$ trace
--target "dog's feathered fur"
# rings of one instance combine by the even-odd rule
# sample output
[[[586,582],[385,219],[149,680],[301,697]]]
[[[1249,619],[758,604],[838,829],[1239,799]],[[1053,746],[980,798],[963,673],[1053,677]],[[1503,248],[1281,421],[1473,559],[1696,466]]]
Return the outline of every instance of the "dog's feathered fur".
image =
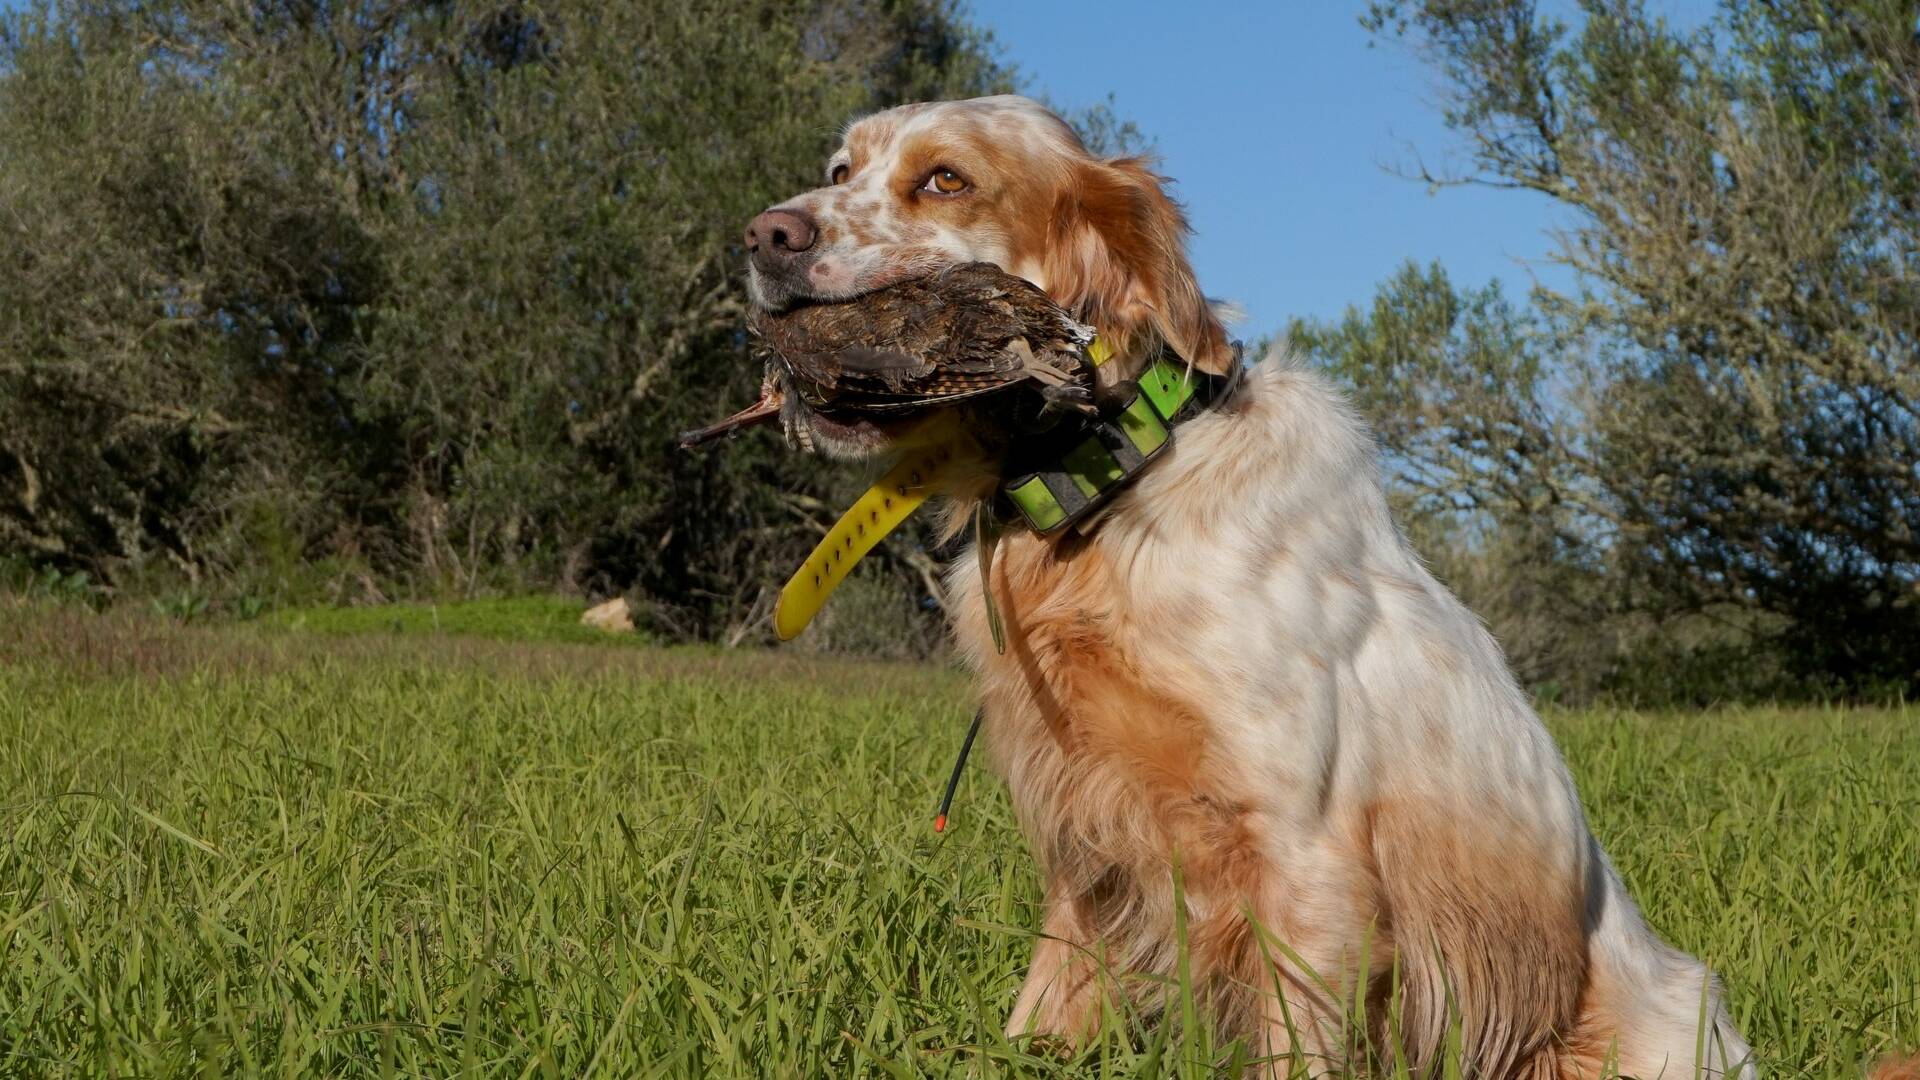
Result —
[[[993,582],[1010,644],[1002,657],[987,639],[978,579],[962,564],[949,579],[957,636],[981,678],[990,748],[1048,883],[1047,933],[1011,1020],[1014,1030],[1083,1031],[1102,992],[1071,945],[1098,948],[1116,969],[1172,972],[1172,863],[1177,856],[1185,885],[1193,966],[1234,1028],[1264,1033],[1273,1052],[1291,1048],[1268,971],[1279,960],[1294,1025],[1309,1054],[1338,1052],[1339,1009],[1321,983],[1350,1003],[1355,980],[1382,982],[1397,961],[1404,990],[1400,1032],[1415,1065],[1440,1055],[1454,1004],[1474,1075],[1594,1076],[1608,1054],[1630,1075],[1692,1075],[1703,1000],[1711,1021],[1709,1068],[1746,1059],[1706,968],[1658,941],[1587,831],[1568,772],[1483,627],[1425,571],[1389,520],[1367,436],[1341,400],[1313,375],[1270,357],[1226,408],[1182,427],[1170,452],[1117,503],[1090,539],[1055,543],[1018,533],[1003,540]],[[1259,926],[1314,970],[1302,973],[1254,928]]]
[[[979,678],[987,719],[984,742],[1007,785],[1046,882],[1043,934],[1008,1028],[1080,1038],[1095,1027],[1116,972],[1172,973],[1176,960],[1174,868],[1183,880],[1191,969],[1223,1025],[1277,1052],[1343,1056],[1342,1005],[1360,994],[1383,1002],[1397,965],[1399,1044],[1416,1070],[1437,1063],[1457,1022],[1468,1076],[1591,1077],[1607,1066],[1638,1077],[1752,1070],[1711,973],[1650,930],[1588,829],[1565,764],[1485,629],[1419,562],[1391,521],[1365,427],[1324,380],[1275,354],[1257,365],[1227,405],[1181,427],[1169,452],[1113,503],[1091,535],[1050,541],[1017,531],[1001,540],[992,583],[1008,637],[1004,655],[992,647],[974,560],[959,559],[949,582],[955,634]],[[1142,161],[1097,161],[1058,119],[1024,98],[996,98],[895,109],[855,123],[828,168],[841,182],[788,201],[815,221],[819,239],[786,282],[755,281],[755,294],[849,296],[945,262],[984,259],[1033,280],[1119,348],[1104,376],[1132,375],[1164,341],[1201,369],[1224,371],[1232,354],[1185,258],[1186,223]],[[923,186],[930,169],[955,170],[969,185],[958,199]]]

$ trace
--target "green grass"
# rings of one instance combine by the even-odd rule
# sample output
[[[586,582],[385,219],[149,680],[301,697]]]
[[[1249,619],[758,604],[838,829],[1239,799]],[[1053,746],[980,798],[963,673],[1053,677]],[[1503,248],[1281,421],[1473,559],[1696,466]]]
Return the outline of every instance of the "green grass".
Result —
[[[467,636],[519,642],[562,642],[591,644],[646,645],[646,638],[636,634],[613,634],[580,624],[585,604],[551,597],[523,597],[519,598],[464,601],[450,604],[397,604],[351,607],[316,606],[280,609],[267,614],[262,621],[271,626],[325,634],[389,634]]]
[[[181,627],[149,617],[11,606],[0,597],[0,1075],[836,1076],[1203,1075],[1232,1051],[1175,1025],[1135,1026],[1067,1061],[997,1035],[1029,949],[1037,885],[997,783],[975,766],[946,839],[931,834],[928,819],[971,707],[964,679],[948,671],[781,655],[519,644],[448,636],[327,636],[257,627]],[[1599,833],[1657,928],[1724,974],[1733,1011],[1773,1074],[1853,1078],[1879,1050],[1920,1043],[1920,746],[1915,712],[1751,711],[1658,715],[1600,713],[1554,716]]]

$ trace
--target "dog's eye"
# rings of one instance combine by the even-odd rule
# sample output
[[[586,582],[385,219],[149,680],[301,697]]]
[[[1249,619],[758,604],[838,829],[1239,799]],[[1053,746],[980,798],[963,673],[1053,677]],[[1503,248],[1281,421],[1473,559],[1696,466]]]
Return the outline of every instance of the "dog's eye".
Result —
[[[967,189],[969,185],[965,179],[951,169],[941,168],[934,171],[923,186],[922,190],[943,194],[956,194]]]
[[[850,175],[850,167],[847,163],[834,165],[830,173],[830,184],[837,185],[845,183]]]

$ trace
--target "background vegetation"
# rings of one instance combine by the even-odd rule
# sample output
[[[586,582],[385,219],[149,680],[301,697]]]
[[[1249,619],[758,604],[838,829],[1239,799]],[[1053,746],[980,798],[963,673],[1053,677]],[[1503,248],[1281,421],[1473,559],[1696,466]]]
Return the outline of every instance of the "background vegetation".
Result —
[[[962,677],[924,666],[694,647],[667,651],[421,636],[328,637],[249,625],[187,626],[141,613],[0,602],[0,1021],[0,1074],[81,1076],[1220,1076],[1249,1054],[1194,1026],[1126,1016],[1077,1060],[999,1036],[1037,924],[1038,885],[999,785],[971,772],[945,838],[931,833],[930,816],[972,703]],[[1769,1076],[1856,1080],[1879,1053],[1920,1044],[1919,744],[1912,710],[1727,709],[1689,714],[1550,710],[1598,835],[1656,927],[1725,976],[1729,1006]]]
[[[1397,488],[1440,571],[1489,616],[1534,684],[1579,693],[1611,689],[1643,697],[1908,693],[1920,682],[1920,179],[1920,5],[1911,1],[1725,0],[1711,26],[1683,34],[1633,0],[1586,0],[1571,25],[1516,0],[1374,2],[1364,20],[1382,40],[1409,43],[1438,76],[1446,123],[1462,138],[1463,158],[1446,169],[1415,163],[1414,177],[1430,184],[1479,183],[1548,195],[1568,212],[1558,258],[1579,272],[1576,296],[1539,288],[1519,307],[1497,289],[1455,286],[1440,267],[1409,267],[1336,324],[1295,326],[1296,343],[1349,380],[1380,428]]]
[[[493,590],[633,591],[652,630],[679,639],[736,636],[778,567],[799,560],[835,474],[760,441],[701,456],[672,453],[670,436],[749,398],[758,380],[744,356],[737,233],[753,212],[816,180],[823,147],[848,116],[903,100],[975,94],[1008,85],[977,33],[934,0],[731,0],[715,4],[260,2],[43,4],[0,28],[0,213],[10,255],[0,266],[0,538],[5,551],[123,593],[188,588],[210,595],[369,602],[407,594],[466,596]]]
[[[735,644],[763,640],[771,592],[858,481],[757,438],[692,456],[669,451],[669,436],[750,395],[755,377],[742,352],[739,227],[753,211],[814,180],[830,135],[849,115],[900,101],[1008,89],[1019,81],[953,0],[717,0],[713,3],[458,0],[55,0],[0,19],[0,571],[12,580],[105,601],[132,597],[182,615],[532,593],[630,596],[650,637]],[[1711,28],[1679,33],[1632,0],[1584,0],[1562,21],[1525,0],[1372,3],[1364,17],[1382,40],[1429,62],[1465,154],[1451,169],[1413,167],[1416,181],[1485,183],[1546,193],[1569,211],[1562,257],[1579,270],[1580,292],[1515,297],[1412,266],[1341,320],[1292,328],[1300,351],[1347,382],[1382,432],[1386,465],[1410,531],[1446,579],[1488,617],[1536,691],[1563,698],[1899,697],[1920,682],[1920,501],[1915,352],[1920,343],[1920,6],[1911,0],[1726,0]],[[941,647],[934,553],[910,533],[895,539],[810,637],[817,648],[923,656]],[[1081,122],[1104,145],[1139,142],[1109,110]]]

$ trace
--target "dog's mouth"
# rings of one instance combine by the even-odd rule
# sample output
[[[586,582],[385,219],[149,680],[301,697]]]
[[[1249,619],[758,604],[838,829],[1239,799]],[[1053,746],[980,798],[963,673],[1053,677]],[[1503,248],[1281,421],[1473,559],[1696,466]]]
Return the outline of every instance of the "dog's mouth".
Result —
[[[798,394],[788,394],[782,406],[781,419],[789,441],[803,450],[822,453],[830,457],[855,460],[871,457],[889,450],[905,432],[919,423],[926,413],[924,409],[907,410],[879,419],[871,415],[811,405]]]

